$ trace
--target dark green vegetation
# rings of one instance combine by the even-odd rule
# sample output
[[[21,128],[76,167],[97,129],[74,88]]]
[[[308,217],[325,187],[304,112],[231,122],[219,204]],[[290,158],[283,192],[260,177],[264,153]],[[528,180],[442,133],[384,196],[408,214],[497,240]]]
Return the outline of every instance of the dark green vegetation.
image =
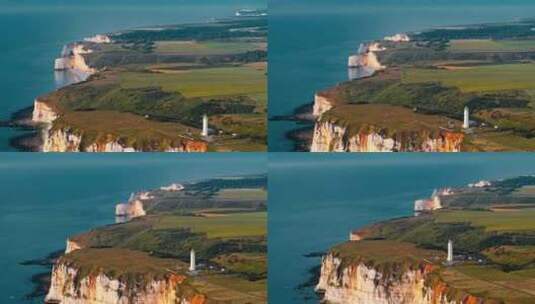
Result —
[[[514,151],[535,150],[535,128],[531,122],[535,118],[534,98],[535,86],[532,80],[535,75],[535,20],[524,21],[498,24],[487,24],[430,30],[419,33],[409,33],[411,42],[402,42],[378,41],[386,50],[374,52],[381,64],[388,67],[368,78],[349,81],[321,93],[332,98],[336,104],[388,104],[411,109],[417,113],[439,115],[454,121],[462,120],[464,106],[469,106],[471,118],[475,123],[470,134],[466,135],[462,149],[469,151]],[[353,111],[355,117],[365,115],[355,107]],[[449,127],[437,122],[436,129]]]
[[[77,265],[82,277],[102,271],[110,276],[138,284],[141,280],[146,281],[163,277],[171,271],[187,277],[187,284],[197,292],[203,294],[212,300],[232,300],[236,303],[266,303],[267,255],[267,237],[266,176],[250,176],[248,177],[214,179],[186,185],[184,190],[175,192],[160,190],[149,191],[152,198],[142,202],[148,215],[135,218],[125,223],[103,226],[70,238],[74,242],[83,248],[61,257],[65,263]],[[192,247],[196,252],[199,273],[195,276],[190,276],[187,272],[190,251]]]
[[[109,44],[84,43],[93,52],[84,55],[86,62],[99,71],[84,82],[69,86],[40,98],[60,114],[61,119],[54,123],[55,128],[70,127],[76,133],[87,137],[83,143],[87,145],[100,138],[114,137],[125,143],[134,143],[136,148],[150,151],[165,149],[169,144],[185,138],[201,142],[200,133],[203,114],[209,115],[209,126],[214,132],[207,149],[214,151],[261,151],[266,149],[266,127],[267,18],[240,18],[209,23],[168,26],[158,28],[127,31],[111,35],[113,42]],[[110,121],[109,112],[116,113],[119,123]]]
[[[532,303],[535,299],[535,215],[535,176],[526,176],[493,182],[491,186],[482,188],[461,188],[453,189],[453,194],[440,197],[443,209],[432,211],[419,216],[394,219],[374,224],[359,230],[359,234],[365,241],[350,242],[334,247],[331,252],[345,259],[345,263],[353,263],[359,261],[382,270],[391,275],[400,275],[400,269],[422,269],[423,265],[427,265],[433,269],[425,282],[434,288],[441,284],[447,284],[449,297],[459,299],[469,295],[485,299],[493,303]],[[448,241],[453,240],[456,264],[450,266],[443,265]]]

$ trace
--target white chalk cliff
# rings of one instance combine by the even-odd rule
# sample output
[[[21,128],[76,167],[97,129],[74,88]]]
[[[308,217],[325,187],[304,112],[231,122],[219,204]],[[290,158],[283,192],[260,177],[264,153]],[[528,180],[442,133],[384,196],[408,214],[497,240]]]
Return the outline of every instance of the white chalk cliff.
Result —
[[[142,201],[139,199],[135,199],[125,203],[117,204],[116,206],[115,215],[125,217],[129,219],[130,219],[147,215],[145,209],[144,211],[144,206]]]
[[[170,273],[165,279],[155,279],[145,283],[145,285],[136,284],[130,285],[131,283],[114,278],[111,278],[102,272],[96,275],[90,274],[82,278],[80,272],[76,267],[70,266],[66,263],[60,262],[53,267],[51,282],[51,286],[44,302],[67,304],[128,304],[132,303],[141,304],[201,304],[206,303],[206,298],[203,294],[182,295],[181,289],[181,285],[187,277]]]
[[[444,132],[438,136],[432,138],[428,135],[423,135],[417,140],[409,136],[392,138],[372,131],[355,134],[350,134],[347,127],[325,120],[318,119],[315,124],[310,152],[392,152],[396,151],[439,152],[460,152],[463,136],[456,133]]]
[[[92,50],[88,48],[85,44],[81,43],[74,43],[67,46],[62,53],[62,57],[55,59],[54,70],[75,70],[84,73],[88,76],[95,73],[96,69],[91,67],[88,65],[84,56],[93,52]]]
[[[86,146],[82,146],[83,135],[78,132],[74,131],[70,128],[53,128],[49,127],[43,129],[43,144],[41,150],[44,152],[142,152],[144,151],[123,144],[116,138],[110,134],[105,140],[92,143]],[[169,147],[160,152],[205,152],[207,148],[205,142],[190,140],[185,140],[185,142],[178,146],[174,147]]]
[[[381,64],[378,58],[377,53],[385,50],[378,42],[372,42],[374,43],[363,44],[359,47],[359,51],[357,54],[349,56],[348,61],[348,67],[353,68],[358,68],[360,67],[372,69],[376,71],[381,70],[387,67]]]
[[[408,270],[401,274],[395,275],[382,273],[372,267],[368,267],[362,262],[344,266],[341,259],[330,253],[323,257],[319,281],[315,290],[323,294],[323,300],[329,303],[338,304],[451,304],[480,303],[479,299],[468,295],[461,301],[447,299],[447,286],[439,282],[432,286],[426,286],[426,276],[432,269],[432,265],[424,266],[420,269]]]
[[[41,101],[38,97],[34,102],[34,108],[32,114],[32,121],[38,123],[52,123],[58,116],[56,112],[45,102]]]

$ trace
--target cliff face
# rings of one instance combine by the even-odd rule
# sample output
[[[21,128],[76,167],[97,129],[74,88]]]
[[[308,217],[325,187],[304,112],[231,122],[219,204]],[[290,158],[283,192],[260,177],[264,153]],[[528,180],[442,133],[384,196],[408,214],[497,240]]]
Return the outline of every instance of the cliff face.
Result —
[[[34,107],[32,115],[32,121],[38,123],[52,123],[58,116],[56,112],[46,103],[37,99],[35,99],[34,103]]]
[[[332,108],[333,106],[331,102],[328,98],[318,93],[314,95],[313,114],[316,117],[318,117]]]
[[[67,239],[66,244],[65,254],[67,254],[76,250],[82,249],[82,246],[76,242],[69,239]]]
[[[92,53],[92,50],[88,48],[83,44],[79,43],[74,43],[65,47],[62,53],[62,57],[56,59],[54,69],[57,70],[74,70],[78,72],[86,74],[88,76],[84,78],[86,78],[90,75],[96,72],[96,70],[90,67],[86,62],[84,55]]]
[[[400,136],[389,137],[373,132],[361,133],[353,135],[349,134],[347,128],[342,126],[337,125],[329,121],[318,121],[315,125],[311,148],[311,152],[384,152],[403,151],[407,152],[411,151],[420,152],[460,152],[464,135],[461,133],[456,133],[443,131],[437,136],[433,137],[423,134],[415,134]]]
[[[187,277],[170,273],[165,279],[148,281],[144,287],[138,284],[131,286],[126,282],[111,278],[103,273],[96,275],[89,275],[80,279],[80,275],[79,270],[64,263],[59,263],[54,266],[51,281],[51,286],[44,302],[58,302],[62,304],[125,304],[129,303],[164,304],[202,304],[206,303],[206,297],[201,294],[192,294],[186,295],[182,294],[181,285]]]
[[[348,67],[353,68],[358,68],[360,67],[365,68],[369,68],[375,70],[381,70],[387,68],[380,63],[376,52],[384,51],[385,49],[379,43],[375,42],[373,43],[365,44],[361,44],[358,54],[350,56],[348,59]]]
[[[135,200],[127,202],[128,203],[117,204],[116,206],[116,210],[115,212],[116,216],[126,217],[127,219],[131,219],[136,217],[140,217],[146,215],[146,211],[144,209],[143,203],[140,199],[135,199]]]
[[[133,147],[125,146],[111,136],[104,142],[95,142],[85,147],[81,146],[83,136],[76,133],[69,129],[52,129],[44,131],[42,152],[142,152]],[[161,152],[207,152],[207,144],[201,141],[187,140],[179,146],[168,148]]]
[[[49,129],[49,130],[44,131],[42,151],[45,152],[76,152],[80,151],[80,145],[82,140],[81,136],[72,133],[67,130],[61,129],[57,130],[53,130]]]
[[[330,303],[359,304],[453,304],[480,303],[480,299],[468,295],[461,301],[448,300],[446,295],[448,287],[441,283],[436,283],[436,286],[426,286],[425,281],[426,275],[432,271],[432,266],[426,266],[421,269],[407,271],[396,278],[386,275],[362,263],[342,266],[342,260],[328,253],[322,260],[320,279],[316,287],[317,291],[324,294],[324,300]]]

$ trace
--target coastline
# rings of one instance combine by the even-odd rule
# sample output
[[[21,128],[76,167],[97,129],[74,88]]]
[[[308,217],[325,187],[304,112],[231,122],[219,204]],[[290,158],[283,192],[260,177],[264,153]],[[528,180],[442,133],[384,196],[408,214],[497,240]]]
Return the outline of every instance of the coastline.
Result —
[[[28,106],[12,113],[9,120],[2,123],[2,127],[14,128],[32,132],[15,137],[10,138],[9,144],[13,147],[23,152],[42,152],[44,143],[49,130],[53,122],[57,117],[52,109],[41,109],[39,97],[36,96],[33,105]],[[64,87],[84,82],[92,75],[96,73],[96,69],[89,67],[83,56],[92,52],[89,47],[90,43],[109,43],[112,39],[104,40],[91,40],[91,37],[78,41],[69,43],[63,46],[60,57],[56,58],[53,67],[53,73],[62,73],[62,77],[68,78],[68,81],[64,81],[63,85],[55,89],[58,90]],[[109,37],[100,34],[95,36]],[[76,75],[76,77],[70,77],[69,74]],[[62,66],[59,66],[58,62],[62,62]]]
[[[435,189],[428,198],[414,200],[412,209],[415,213],[411,216],[397,217],[368,224],[350,232],[345,242],[332,246],[322,258],[320,275],[315,289],[322,300],[331,303],[415,303],[426,304],[507,303],[529,303],[535,296],[532,292],[525,292],[508,283],[520,277],[530,282],[532,276],[522,277],[522,271],[530,268],[530,263],[521,263],[522,256],[514,253],[521,247],[524,254],[533,254],[529,236],[534,231],[527,228],[520,231],[515,228],[526,212],[532,212],[533,201],[516,195],[515,191],[531,187],[535,181],[533,174],[503,179],[476,181],[460,186]],[[510,217],[508,224],[501,227],[498,234],[495,227],[504,217]],[[488,221],[484,223],[478,221],[477,216],[486,216]],[[473,235],[474,239],[465,239],[469,235]],[[509,259],[502,259],[505,254]]]
[[[46,290],[45,303],[77,303],[81,300],[103,303],[121,303],[125,301],[140,303],[206,303],[220,300],[220,292],[228,292],[234,299],[251,303],[265,303],[264,283],[267,279],[267,266],[256,259],[265,260],[266,236],[253,229],[236,232],[236,238],[218,238],[204,232],[204,226],[229,221],[236,221],[234,225],[240,225],[243,217],[257,218],[261,227],[265,225],[263,213],[266,209],[266,200],[258,198],[231,199],[220,197],[220,193],[237,192],[246,189],[265,193],[266,177],[262,175],[245,175],[233,177],[222,177],[189,181],[184,184],[174,183],[145,191],[133,192],[126,201],[117,203],[114,209],[115,223],[96,227],[81,233],[69,236],[65,242],[65,249],[55,256],[33,261],[27,261],[27,265],[53,265],[48,275],[38,273],[32,281],[36,284],[31,295],[38,297]],[[198,253],[196,271],[187,270],[191,261],[190,250],[194,249]],[[151,236],[156,237],[148,246],[139,247],[139,243],[125,244],[124,239],[146,242]],[[225,208],[239,203],[245,209],[232,212]],[[261,294],[254,292],[243,292],[240,288],[242,284],[258,290]],[[160,220],[172,225],[167,229],[157,228]],[[226,279],[236,282],[229,285],[220,282]],[[239,244],[250,247],[243,252]],[[243,265],[248,265],[253,268],[243,269]],[[214,246],[221,249],[215,253]]]
[[[319,91],[314,94],[314,100],[310,102],[302,104],[294,109],[292,114],[286,115],[279,115],[270,117],[269,121],[293,121],[300,125],[305,125],[289,131],[284,134],[286,138],[293,142],[294,148],[292,152],[310,152],[318,117],[327,110],[318,108],[318,97]],[[363,60],[363,55],[368,57],[368,54],[382,49],[376,46],[377,42],[372,41],[361,43],[356,55],[350,55],[347,62],[348,80],[356,80],[374,76],[376,72],[385,68],[373,54],[374,61]],[[335,86],[341,83],[339,81]]]

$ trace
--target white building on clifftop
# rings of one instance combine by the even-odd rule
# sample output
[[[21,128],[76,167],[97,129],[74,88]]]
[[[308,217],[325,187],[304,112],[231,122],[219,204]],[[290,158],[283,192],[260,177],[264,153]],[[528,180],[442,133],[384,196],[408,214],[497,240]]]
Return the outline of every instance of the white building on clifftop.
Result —
[[[447,259],[447,263],[449,264],[453,263],[453,244],[452,240],[449,240],[448,243],[448,248]]]
[[[196,272],[196,257],[195,250],[193,249],[191,249],[190,254],[190,262],[189,271],[193,273],[194,272]]]
[[[203,116],[202,127],[202,129],[201,136],[206,137],[208,136],[208,117],[205,113]]]
[[[463,130],[464,129],[468,129],[470,127],[469,118],[469,110],[468,106],[465,106],[464,111]]]

